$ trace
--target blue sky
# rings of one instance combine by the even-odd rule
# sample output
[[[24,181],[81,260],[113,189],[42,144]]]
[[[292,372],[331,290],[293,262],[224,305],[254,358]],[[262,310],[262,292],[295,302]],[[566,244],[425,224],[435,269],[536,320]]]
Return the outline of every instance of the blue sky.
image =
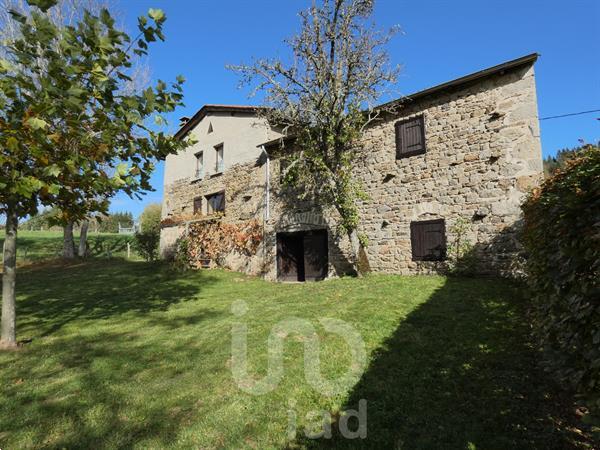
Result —
[[[404,66],[397,87],[400,96],[533,52],[542,54],[536,65],[539,117],[545,117],[600,108],[600,2],[596,0],[506,0],[498,1],[476,0],[432,0],[428,1],[378,0],[375,5],[374,21],[381,27],[400,26],[404,31],[387,46],[392,62]],[[282,41],[298,28],[297,12],[311,4],[306,0],[122,0],[121,6],[128,28],[134,31],[137,16],[146,13],[149,7],[164,9],[168,19],[165,28],[166,42],[153,45],[150,49],[150,63],[153,79],[173,80],[178,73],[186,76],[185,95],[186,107],[176,112],[170,120],[175,125],[179,116],[190,115],[205,103],[236,104],[253,104],[247,97],[248,91],[239,89],[237,76],[224,68],[226,64],[249,62],[252,57],[287,55],[287,50]],[[544,156],[554,154],[558,148],[577,146],[579,138],[592,143],[600,139],[600,113],[540,122]],[[148,193],[142,201],[131,200],[126,195],[115,198],[111,207],[113,211],[129,210],[138,216],[146,203],[162,201],[162,162],[157,168],[152,180],[156,191]]]

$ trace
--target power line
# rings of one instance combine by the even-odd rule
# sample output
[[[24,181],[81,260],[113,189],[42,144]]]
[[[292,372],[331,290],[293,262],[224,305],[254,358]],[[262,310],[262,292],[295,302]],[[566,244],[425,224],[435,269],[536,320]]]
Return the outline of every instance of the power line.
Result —
[[[541,118],[538,120],[545,120],[565,117],[572,116],[587,114],[596,112],[600,112],[600,108],[595,110],[583,111],[582,112],[572,113],[562,115],[552,116]]]

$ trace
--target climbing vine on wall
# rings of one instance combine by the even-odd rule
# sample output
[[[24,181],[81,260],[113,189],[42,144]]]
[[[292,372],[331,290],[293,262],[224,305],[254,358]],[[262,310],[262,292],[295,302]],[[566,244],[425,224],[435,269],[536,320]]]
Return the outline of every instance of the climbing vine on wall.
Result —
[[[203,260],[210,260],[218,263],[223,257],[232,252],[236,252],[246,256],[251,256],[256,253],[262,240],[262,228],[258,221],[254,220],[240,223],[224,223],[215,219],[214,221],[203,221],[189,224],[187,235],[188,244],[187,249],[188,256],[192,265],[199,266]]]

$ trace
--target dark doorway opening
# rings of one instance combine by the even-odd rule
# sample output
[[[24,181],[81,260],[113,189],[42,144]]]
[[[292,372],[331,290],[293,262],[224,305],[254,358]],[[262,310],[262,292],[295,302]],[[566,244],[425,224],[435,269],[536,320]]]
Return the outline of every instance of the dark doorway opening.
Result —
[[[326,230],[309,230],[311,231],[288,232],[277,233],[277,263],[278,279],[282,281],[315,281],[324,279],[327,275],[328,263],[328,243]]]

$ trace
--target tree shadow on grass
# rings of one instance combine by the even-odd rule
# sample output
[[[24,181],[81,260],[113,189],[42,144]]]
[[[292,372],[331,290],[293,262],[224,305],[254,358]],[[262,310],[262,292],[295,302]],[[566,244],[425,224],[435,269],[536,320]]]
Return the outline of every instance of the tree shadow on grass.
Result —
[[[396,330],[372,356],[369,366],[349,396],[343,410],[358,409],[360,399],[367,400],[367,439],[348,440],[334,431],[334,438],[314,440],[301,437],[296,445],[309,448],[438,449],[573,448],[578,436],[567,429],[565,418],[558,415],[566,409],[560,407],[552,386],[536,364],[536,353],[531,345],[520,286],[493,279],[463,279],[449,278],[445,284],[401,322]],[[355,430],[358,425],[350,419],[350,429]]]
[[[200,339],[203,322],[217,319],[223,312],[201,303],[182,310],[158,314],[181,302],[195,299],[202,288],[216,281],[215,277],[205,271],[179,275],[168,271],[163,265],[114,260],[67,265],[56,262],[24,270],[20,273],[18,311],[20,329],[35,336],[34,342],[15,352],[2,354],[2,386],[0,390],[0,447],[29,448],[130,448],[136,446],[160,448],[175,442],[181,429],[198,411],[196,403],[201,395],[197,390],[196,378],[206,369],[200,363],[215,350]],[[78,322],[78,328],[61,329],[72,321]]]
[[[29,330],[42,337],[51,335],[73,320],[87,319],[91,320],[108,319],[113,316],[128,313],[146,314],[155,311],[165,311],[173,304],[193,299],[201,289],[214,282],[216,278],[205,272],[196,272],[182,275],[170,272],[162,262],[150,263],[134,262],[118,259],[112,259],[70,264],[56,262],[45,267],[33,267],[19,272],[18,289],[19,300],[17,304],[18,327]]]
[[[28,356],[28,361],[42,368],[26,367],[18,361],[19,355],[15,355],[13,364],[3,370],[4,384],[0,401],[0,445],[8,443],[15,439],[29,448],[131,448],[137,445],[159,448],[175,442],[182,426],[196,413],[197,396],[184,394],[176,388],[179,376],[192,370],[197,361],[202,359],[204,350],[194,342],[182,341],[157,350],[156,344],[143,342],[126,333],[98,332],[91,336],[52,340]],[[53,355],[51,364],[44,361],[48,355]]]

